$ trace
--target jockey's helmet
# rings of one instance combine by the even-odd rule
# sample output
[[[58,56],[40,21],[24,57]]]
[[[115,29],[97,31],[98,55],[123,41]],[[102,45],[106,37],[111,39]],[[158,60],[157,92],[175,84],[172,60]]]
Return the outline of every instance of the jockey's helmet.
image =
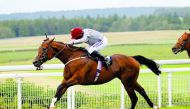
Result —
[[[82,36],[83,32],[83,28],[79,27],[74,27],[76,28],[72,28],[70,34],[71,32],[71,39],[80,39],[83,35]]]

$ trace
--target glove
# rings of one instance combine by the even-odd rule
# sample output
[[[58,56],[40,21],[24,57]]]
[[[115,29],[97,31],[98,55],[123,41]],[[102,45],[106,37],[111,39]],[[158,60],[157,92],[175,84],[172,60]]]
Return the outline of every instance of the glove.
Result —
[[[74,40],[72,40],[67,43],[68,44],[74,45]]]

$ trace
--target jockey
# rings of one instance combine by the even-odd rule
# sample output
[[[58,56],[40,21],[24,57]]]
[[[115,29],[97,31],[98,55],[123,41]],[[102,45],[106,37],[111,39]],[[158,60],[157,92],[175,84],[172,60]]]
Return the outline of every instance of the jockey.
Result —
[[[100,60],[106,63],[106,66],[109,66],[111,64],[111,60],[109,56],[106,57],[106,58],[99,53],[98,51],[104,48],[107,44],[107,39],[104,35],[97,31],[92,29],[84,29],[80,27],[74,27],[76,28],[72,28],[71,33],[71,41],[67,44],[73,44],[71,45],[77,44],[86,43],[90,46],[87,49],[88,52],[91,56],[99,58]]]

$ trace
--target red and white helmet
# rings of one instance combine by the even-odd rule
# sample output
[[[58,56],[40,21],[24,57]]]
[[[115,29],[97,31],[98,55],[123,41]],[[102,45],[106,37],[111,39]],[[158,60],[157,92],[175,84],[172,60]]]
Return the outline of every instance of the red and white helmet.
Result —
[[[70,33],[71,35],[71,39],[78,39],[82,37],[82,35],[81,35],[83,32],[83,28],[79,27],[74,27],[76,28],[72,28]]]

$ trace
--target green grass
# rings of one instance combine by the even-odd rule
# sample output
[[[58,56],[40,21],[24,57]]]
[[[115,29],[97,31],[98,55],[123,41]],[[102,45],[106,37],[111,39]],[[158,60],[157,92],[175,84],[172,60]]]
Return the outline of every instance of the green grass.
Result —
[[[159,109],[190,109],[190,106],[173,106],[169,107],[163,107]],[[143,108],[146,109],[153,109],[151,108]]]
[[[13,63],[14,61],[15,65],[18,61],[19,62],[30,60],[35,56],[35,52],[33,51],[28,51],[24,52],[26,51],[23,51],[19,52],[5,52],[0,54],[1,60],[0,58],[0,63]]]
[[[138,55],[142,55],[149,58],[156,60],[177,59],[188,59],[188,57],[186,53],[184,52],[181,53],[176,55],[171,52],[171,44],[144,44],[146,45],[140,44],[131,44],[129,45],[121,45],[109,46],[105,49],[100,52],[105,55],[120,54],[131,55],[129,56]],[[27,64],[32,64],[32,62],[37,53],[37,49],[36,51],[24,51],[8,52],[4,52],[0,53],[0,65],[10,65]],[[49,63],[61,63],[58,59],[54,59],[48,62]]]
[[[156,60],[169,59],[167,60],[172,59],[183,59],[188,58],[187,54],[185,52],[181,52],[183,53],[177,55],[173,54],[171,50],[172,46],[172,44],[131,44],[129,45],[123,45],[111,46],[107,48],[103,51],[102,52],[102,53],[107,55],[114,54],[118,54],[133,55],[131,56],[136,55],[142,55]]]
[[[185,30],[165,30],[161,31],[147,31],[129,32],[116,32],[102,33],[108,38],[109,44],[109,45],[128,44],[132,44],[136,43],[145,44],[145,43],[152,44],[174,44],[179,36],[182,35]],[[0,50],[14,48],[12,49],[19,48],[34,48],[39,46],[43,40],[44,40],[45,36],[38,36],[33,37],[24,37],[20,38],[4,39],[0,39]],[[70,38],[70,35],[53,35],[48,37],[52,38],[55,37],[55,40],[64,42],[68,42]]]
[[[185,30],[167,30],[163,31],[149,31],[129,32],[125,32],[107,33],[103,33],[108,39],[109,43],[109,47],[108,47],[101,51],[104,55],[110,55],[118,53],[128,55],[143,55],[150,58],[157,60],[162,59],[181,59],[188,58],[186,53],[185,52],[181,53],[178,55],[174,55],[171,51],[172,46],[173,46],[177,39],[184,31]],[[42,42],[44,38],[44,36],[40,36],[38,37],[26,37],[22,38],[4,39],[0,39],[0,65],[8,65],[27,64],[31,64],[34,58],[37,53],[37,50],[35,51],[25,51],[5,52],[1,52],[8,49],[13,49],[13,50],[18,48],[20,49],[35,48],[37,49],[38,47]],[[60,41],[65,42],[69,41],[69,35],[54,35],[56,41]],[[47,62],[50,63],[59,63],[59,61],[54,59],[53,61]]]
[[[173,46],[177,39],[184,31],[182,30],[167,30],[163,31],[150,31],[128,32],[124,32],[108,33],[104,33],[107,38],[108,38],[109,42],[109,46],[100,52],[105,55],[119,54],[132,55],[142,55],[150,58],[155,60],[166,59],[186,59],[188,58],[186,52],[183,52],[177,55],[174,55],[171,51],[172,46]],[[14,65],[31,64],[33,60],[37,53],[37,49],[39,45],[40,45],[44,38],[44,36],[41,36],[37,37],[26,37],[22,38],[6,39],[1,39],[0,42],[0,65]],[[65,42],[69,41],[69,35],[54,35],[56,41],[60,41]],[[25,51],[5,52],[1,52],[8,49],[15,49],[17,48],[22,49],[32,48],[36,48],[36,50],[34,51]],[[56,59],[55,59],[47,63],[59,63],[61,62]]]
[[[188,79],[190,75],[189,72],[180,72],[176,73],[173,73],[172,76],[172,90],[173,102],[172,100],[173,105],[189,105],[188,100],[190,100],[189,94],[188,89],[189,91],[189,83],[190,81]],[[91,96],[96,96],[97,99],[100,96],[104,96],[105,98],[109,96],[116,96],[120,95],[120,88],[121,88],[120,84],[121,84],[120,80],[116,79],[113,80],[105,84],[100,85],[96,86],[80,86],[76,87],[78,91],[79,90],[86,90],[84,91],[88,94],[90,91]],[[154,103],[157,103],[157,77],[156,75],[152,73],[144,74],[141,73],[139,76],[138,81],[146,91],[147,92],[149,97],[153,100]],[[161,76],[162,84],[162,107],[164,107],[160,109],[185,109],[189,108],[185,106],[183,107],[165,107],[169,105],[167,101],[168,99],[167,95],[168,95],[167,73],[163,72]],[[137,93],[137,94],[139,101],[137,104],[138,108],[146,106],[147,107],[148,107],[147,103],[145,102],[144,98]],[[125,107],[130,106],[130,101],[128,96],[125,91]],[[119,97],[115,98],[118,100],[121,98]],[[112,101],[110,100],[110,102],[114,102]],[[149,109],[151,109],[150,108],[146,108]],[[117,103],[116,101],[116,103],[115,106]]]
[[[171,107],[164,107],[160,109],[189,109],[190,107],[190,106],[173,106]]]

